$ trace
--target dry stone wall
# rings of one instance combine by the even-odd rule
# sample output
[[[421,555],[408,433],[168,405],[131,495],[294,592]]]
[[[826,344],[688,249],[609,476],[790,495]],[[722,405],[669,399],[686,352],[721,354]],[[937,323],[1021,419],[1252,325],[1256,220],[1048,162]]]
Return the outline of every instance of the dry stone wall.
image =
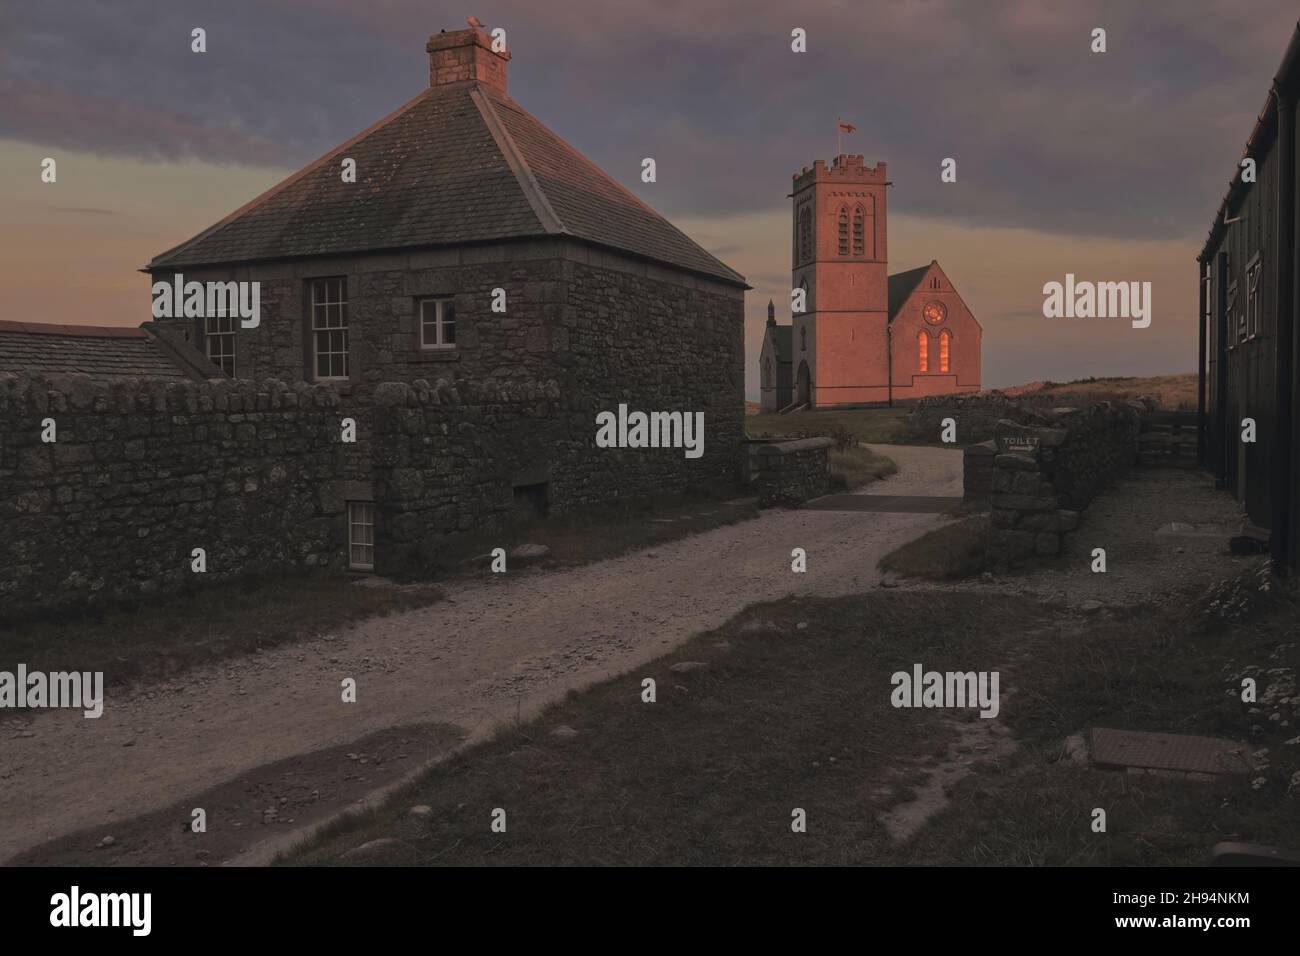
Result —
[[[241,575],[294,568],[347,567],[348,501],[374,501],[377,569],[392,568],[449,535],[501,526],[517,512],[521,490],[557,513],[619,499],[652,496],[738,479],[742,449],[726,410],[716,422],[706,410],[703,455],[690,459],[683,448],[596,447],[596,413],[611,410],[589,393],[566,392],[555,382],[386,382],[367,389],[264,380],[194,383],[129,380],[107,386],[76,376],[54,380],[0,375],[0,619],[60,606],[132,599]],[[355,420],[355,442],[344,441],[343,419]],[[192,570],[195,548],[203,549],[203,575]]]
[[[1045,427],[1027,426],[1010,421],[999,422],[995,429],[993,466],[990,491],[991,527],[986,553],[991,567],[1010,567],[1034,556],[1045,557],[1060,554],[1063,535],[1077,527],[1080,514],[1099,490],[1134,466],[1139,428],[1138,411],[1132,407],[1102,403],[1087,411],[1060,408],[1052,415],[1053,425]]]
[[[193,549],[202,548],[209,580],[270,567],[338,565],[348,482],[368,481],[364,420],[359,422],[359,444],[342,443],[343,396],[329,388],[300,384],[294,388],[273,380],[205,385],[132,379],[105,386],[75,376],[58,380],[0,377],[0,615],[61,604],[132,598],[178,588],[192,573]]]
[[[812,437],[798,440],[774,442],[753,442],[750,446],[749,472],[751,484],[762,506],[795,505],[827,493],[830,477],[830,451],[835,442],[829,437]]]

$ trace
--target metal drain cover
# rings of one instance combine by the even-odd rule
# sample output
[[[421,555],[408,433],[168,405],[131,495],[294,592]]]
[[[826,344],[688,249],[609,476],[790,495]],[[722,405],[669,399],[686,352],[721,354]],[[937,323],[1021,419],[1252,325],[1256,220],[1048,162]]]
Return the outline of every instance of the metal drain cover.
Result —
[[[1092,760],[1095,764],[1215,774],[1249,772],[1253,768],[1245,745],[1235,741],[1211,737],[1093,728],[1090,732],[1090,747]]]

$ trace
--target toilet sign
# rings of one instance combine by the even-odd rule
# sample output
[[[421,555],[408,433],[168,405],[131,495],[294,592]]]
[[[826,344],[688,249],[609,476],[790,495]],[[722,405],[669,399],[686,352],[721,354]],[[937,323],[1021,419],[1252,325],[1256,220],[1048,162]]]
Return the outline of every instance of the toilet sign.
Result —
[[[1033,456],[1038,450],[1040,442],[1039,435],[1023,434],[1013,434],[1005,436],[1000,439],[1001,449],[1003,453],[1023,454]]]

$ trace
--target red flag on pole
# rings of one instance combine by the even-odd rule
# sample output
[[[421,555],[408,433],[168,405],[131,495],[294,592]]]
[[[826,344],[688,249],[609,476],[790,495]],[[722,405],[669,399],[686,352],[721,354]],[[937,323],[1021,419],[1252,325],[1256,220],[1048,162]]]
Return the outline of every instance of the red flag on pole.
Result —
[[[842,135],[845,133],[852,133],[856,132],[856,126],[850,123],[845,122],[837,118],[837,132],[836,155],[842,154]]]

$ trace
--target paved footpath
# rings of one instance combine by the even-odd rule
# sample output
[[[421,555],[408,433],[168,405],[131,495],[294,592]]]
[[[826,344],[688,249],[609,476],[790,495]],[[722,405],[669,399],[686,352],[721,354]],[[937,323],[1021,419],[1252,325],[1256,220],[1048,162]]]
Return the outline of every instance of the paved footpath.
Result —
[[[473,739],[487,735],[500,721],[531,715],[566,693],[656,658],[700,631],[716,627],[750,604],[794,594],[843,595],[876,586],[878,560],[895,547],[945,522],[941,514],[810,510],[766,511],[760,518],[576,569],[558,572],[528,571],[454,585],[448,602],[343,628],[330,635],[192,670],[180,678],[107,692],[103,717],[93,721],[68,711],[41,713],[17,735],[11,723],[0,730],[0,861],[62,835],[161,809],[267,763],[335,746],[399,725],[436,721],[459,726]],[[872,495],[960,496],[962,451],[908,446],[872,446],[896,460],[900,473],[869,486]],[[358,681],[358,703],[340,703],[340,681],[349,675]],[[807,574],[792,574],[789,554],[796,545],[808,552]]]

